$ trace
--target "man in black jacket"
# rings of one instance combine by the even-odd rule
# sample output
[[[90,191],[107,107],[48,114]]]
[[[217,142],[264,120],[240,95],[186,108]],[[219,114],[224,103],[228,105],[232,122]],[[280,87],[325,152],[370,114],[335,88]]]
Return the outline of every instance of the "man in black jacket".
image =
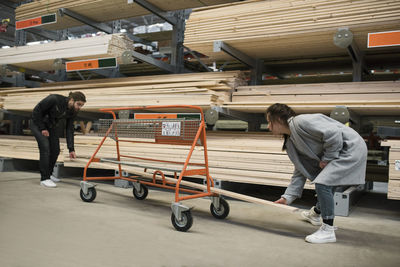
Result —
[[[40,153],[40,160],[39,165],[41,176],[41,180],[40,185],[47,187],[57,187],[54,182],[58,182],[59,179],[51,175],[60,152],[59,135],[58,137],[57,123],[62,119],[66,119],[66,134],[67,146],[69,150],[69,155],[71,159],[75,159],[76,155],[74,149],[74,129],[73,122],[78,112],[86,102],[86,96],[82,93],[77,91],[75,92],[71,92],[68,97],[56,94],[49,95],[38,103],[33,110],[31,125],[31,130],[37,141]]]

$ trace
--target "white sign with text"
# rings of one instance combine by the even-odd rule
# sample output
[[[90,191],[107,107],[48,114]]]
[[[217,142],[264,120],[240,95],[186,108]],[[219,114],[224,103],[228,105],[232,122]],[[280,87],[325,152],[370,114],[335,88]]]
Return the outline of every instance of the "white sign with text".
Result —
[[[181,134],[181,122],[162,122],[162,136],[180,136]]]

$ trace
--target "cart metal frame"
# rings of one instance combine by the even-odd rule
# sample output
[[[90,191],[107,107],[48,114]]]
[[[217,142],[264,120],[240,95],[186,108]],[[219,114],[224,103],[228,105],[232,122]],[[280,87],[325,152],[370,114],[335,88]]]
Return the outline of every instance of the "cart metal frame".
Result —
[[[132,182],[133,186],[133,195],[140,200],[145,199],[148,193],[147,185],[175,191],[175,201],[171,205],[172,212],[171,221],[174,227],[179,231],[185,231],[189,230],[193,222],[190,208],[180,202],[184,200],[206,197],[210,197],[212,201],[210,207],[212,215],[219,219],[223,219],[229,214],[229,205],[221,196],[210,191],[214,186],[214,182],[210,175],[208,161],[206,133],[206,126],[202,109],[198,106],[184,105],[165,105],[161,106],[147,106],[100,109],[100,111],[112,114],[112,119],[101,120],[100,132],[104,136],[93,154],[84,169],[80,195],[83,201],[90,202],[94,200],[96,196],[95,185],[87,182],[97,180],[111,180],[120,179]],[[181,162],[124,155],[120,153],[120,147],[124,142],[139,143],[148,143],[190,146],[185,162]],[[87,177],[87,170],[92,162],[104,162],[118,164],[119,176],[105,177]],[[202,191],[181,187],[182,177],[195,176],[206,176],[206,190]],[[116,144],[117,159],[95,157],[108,137],[112,138]],[[145,173],[149,168],[154,170],[151,181],[139,176],[123,176],[122,165],[132,166],[144,168]],[[183,164],[182,168],[173,169],[134,163],[135,159],[143,162]],[[202,146],[204,153],[204,163],[189,163],[196,146]],[[153,113],[159,110],[175,110],[177,109],[190,110],[198,113]],[[173,172],[176,181],[166,180],[163,170]],[[182,196],[181,192],[190,193]],[[131,137],[131,139],[123,139],[123,137]],[[157,178],[158,174],[162,179]],[[189,169],[189,166],[195,167]]]

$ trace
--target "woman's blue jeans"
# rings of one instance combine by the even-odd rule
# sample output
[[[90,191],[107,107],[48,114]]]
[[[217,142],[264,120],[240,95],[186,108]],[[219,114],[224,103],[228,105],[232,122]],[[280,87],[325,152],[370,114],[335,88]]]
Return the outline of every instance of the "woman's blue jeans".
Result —
[[[322,219],[328,220],[329,219],[334,219],[335,215],[334,210],[335,205],[334,202],[334,195],[336,188],[335,186],[330,186],[316,183],[315,185],[315,189],[317,194],[317,199],[316,208],[321,211],[321,215]]]

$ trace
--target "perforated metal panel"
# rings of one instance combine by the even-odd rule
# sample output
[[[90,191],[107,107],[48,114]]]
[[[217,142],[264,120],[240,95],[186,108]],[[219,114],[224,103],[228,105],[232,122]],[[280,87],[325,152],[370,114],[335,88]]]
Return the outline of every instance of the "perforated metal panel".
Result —
[[[121,137],[135,138],[154,139],[154,141],[158,143],[175,144],[191,144],[198,132],[201,121],[199,120],[173,119],[119,119],[115,120],[111,119],[100,119],[99,132],[98,131],[99,136],[103,136],[110,130],[108,137],[115,139]]]

